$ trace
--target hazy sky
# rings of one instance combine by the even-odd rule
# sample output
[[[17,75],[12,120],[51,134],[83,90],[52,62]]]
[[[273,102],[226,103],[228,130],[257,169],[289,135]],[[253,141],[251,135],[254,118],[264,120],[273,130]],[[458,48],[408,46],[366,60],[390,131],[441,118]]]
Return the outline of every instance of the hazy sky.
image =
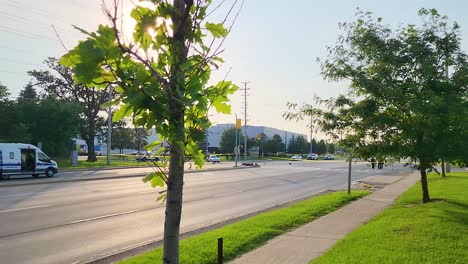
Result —
[[[435,8],[442,14],[459,23],[461,27],[464,51],[468,51],[468,1],[458,0],[407,1],[399,0],[388,1],[312,0],[292,1],[266,0],[246,0],[244,6],[233,30],[225,43],[225,51],[222,56],[226,62],[218,73],[213,74],[214,80],[222,78],[231,69],[228,78],[241,86],[243,81],[248,81],[248,123],[252,125],[263,125],[308,134],[308,129],[305,122],[284,121],[282,115],[286,110],[286,102],[310,103],[315,94],[322,97],[334,96],[346,89],[346,83],[329,83],[321,79],[319,66],[316,61],[317,57],[324,58],[326,47],[334,44],[339,33],[338,22],[353,22],[357,7],[366,11],[371,11],[393,27],[403,24],[418,22],[417,11],[422,7]],[[64,50],[51,27],[53,23],[67,48],[72,48],[82,36],[69,25],[74,24],[92,31],[96,29],[98,24],[106,22],[100,10],[100,0],[0,0],[0,82],[7,86],[15,97],[30,78],[25,74],[28,70],[44,68],[42,61],[49,56],[62,56]],[[234,114],[243,115],[243,94],[239,91],[231,98],[233,115],[213,115],[212,120],[216,123],[234,122]],[[213,0],[215,5],[221,0]]]

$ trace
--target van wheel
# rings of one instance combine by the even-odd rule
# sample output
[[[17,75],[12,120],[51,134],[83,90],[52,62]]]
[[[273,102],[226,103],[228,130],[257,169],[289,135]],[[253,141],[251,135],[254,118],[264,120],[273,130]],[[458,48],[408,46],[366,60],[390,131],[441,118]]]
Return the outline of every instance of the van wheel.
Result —
[[[54,172],[53,169],[50,168],[45,171],[45,175],[48,177],[53,177],[54,176]]]
[[[0,180],[9,180],[10,179],[10,175],[6,175],[0,174]]]
[[[32,174],[32,177],[37,178],[39,177],[39,174]]]

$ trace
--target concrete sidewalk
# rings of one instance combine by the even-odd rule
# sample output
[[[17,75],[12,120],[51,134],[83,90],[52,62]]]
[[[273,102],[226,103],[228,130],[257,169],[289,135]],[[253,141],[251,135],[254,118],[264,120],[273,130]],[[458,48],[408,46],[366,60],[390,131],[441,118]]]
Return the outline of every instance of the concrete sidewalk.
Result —
[[[273,239],[263,246],[236,259],[230,263],[241,264],[266,263],[273,264],[302,264],[307,263],[321,255],[330,248],[340,239],[356,228],[366,223],[379,213],[379,212],[393,204],[398,197],[412,186],[419,181],[420,177],[418,173],[414,173],[396,182],[386,186],[361,199],[354,202],[328,215],[322,217],[297,229]]]

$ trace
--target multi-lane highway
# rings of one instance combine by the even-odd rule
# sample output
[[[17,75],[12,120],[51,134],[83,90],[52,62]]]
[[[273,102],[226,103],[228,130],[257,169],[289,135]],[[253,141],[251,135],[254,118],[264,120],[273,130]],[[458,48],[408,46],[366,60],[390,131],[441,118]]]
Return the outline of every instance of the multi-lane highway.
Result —
[[[155,201],[159,194],[147,184],[143,184],[140,177],[91,181],[80,181],[58,182],[29,185],[0,187],[0,259],[3,264],[16,263],[69,263],[85,261],[91,259],[149,241],[161,238],[163,232],[164,214],[164,206]],[[276,161],[261,164],[260,168],[218,171],[210,171],[186,174],[184,188],[184,201],[181,228],[183,232],[194,230],[303,197],[328,189],[344,186],[347,178],[347,163],[342,161],[326,162],[298,162]],[[359,179],[378,174],[387,175],[409,170],[399,165],[378,170],[373,170],[365,163],[353,164],[353,180]],[[94,174],[132,174],[132,170],[94,172]]]

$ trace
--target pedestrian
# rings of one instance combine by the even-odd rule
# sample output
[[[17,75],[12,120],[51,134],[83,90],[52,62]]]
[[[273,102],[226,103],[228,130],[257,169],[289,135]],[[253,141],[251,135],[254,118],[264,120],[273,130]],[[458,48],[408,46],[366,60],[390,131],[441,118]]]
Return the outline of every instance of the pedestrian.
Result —
[[[378,164],[378,169],[383,169],[384,161],[385,160],[379,159]]]
[[[369,160],[371,161],[371,165],[372,169],[375,169],[375,160],[373,157]]]

